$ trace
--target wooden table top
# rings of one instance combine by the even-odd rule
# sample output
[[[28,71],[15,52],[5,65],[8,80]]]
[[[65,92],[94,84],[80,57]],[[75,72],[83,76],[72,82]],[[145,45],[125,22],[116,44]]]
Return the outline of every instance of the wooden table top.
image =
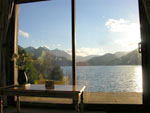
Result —
[[[75,96],[73,95],[78,95],[82,93],[84,91],[85,87],[84,85],[55,85],[54,89],[48,89],[44,86],[46,85],[37,85],[33,84],[29,84],[25,86],[15,85],[5,87],[1,87],[0,90],[0,95],[15,96],[27,96],[44,97],[49,97],[66,98],[72,98]]]
[[[10,88],[10,89],[19,90],[32,90],[47,91],[65,91],[69,92],[67,91],[74,92],[80,92],[84,91],[85,87],[86,86],[80,85],[56,85],[55,84],[54,89],[49,89],[44,86],[46,85],[40,85],[30,84],[26,86],[18,86]]]
[[[30,84],[25,85],[27,86],[13,85],[15,86],[5,87],[7,88],[3,87],[5,88],[0,88],[0,91],[33,91],[33,92],[37,91],[42,92],[42,91],[51,92],[74,92],[79,93],[84,91],[85,87],[84,85],[56,85],[55,84],[54,89],[49,89],[44,86],[46,85],[40,85]]]

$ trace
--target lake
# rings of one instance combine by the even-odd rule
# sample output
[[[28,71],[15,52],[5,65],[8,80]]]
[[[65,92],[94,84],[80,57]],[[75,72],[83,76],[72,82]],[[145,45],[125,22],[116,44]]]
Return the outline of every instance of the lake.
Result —
[[[78,84],[82,84],[87,86],[86,91],[91,92],[142,92],[142,67],[138,65],[138,66],[129,65],[127,66],[122,65],[124,66],[77,66],[77,80]],[[70,66],[64,66],[60,68],[62,68],[63,72],[70,80],[71,82],[72,76],[71,78],[72,72],[72,67]]]

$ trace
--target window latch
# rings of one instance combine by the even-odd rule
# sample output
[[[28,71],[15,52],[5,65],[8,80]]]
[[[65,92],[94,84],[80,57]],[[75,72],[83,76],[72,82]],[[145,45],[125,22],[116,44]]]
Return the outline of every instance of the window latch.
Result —
[[[138,45],[138,52],[141,53],[142,53],[142,42],[139,42]]]

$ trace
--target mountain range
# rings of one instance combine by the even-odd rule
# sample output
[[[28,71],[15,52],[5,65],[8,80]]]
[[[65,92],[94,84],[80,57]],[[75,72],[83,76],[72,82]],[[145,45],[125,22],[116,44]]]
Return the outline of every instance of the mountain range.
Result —
[[[117,52],[113,54],[112,53],[108,53],[100,56],[92,55],[84,57],[82,56],[76,56],[77,65],[84,66],[90,66],[107,65],[140,65],[141,63],[141,56],[138,52],[136,48],[135,50],[134,50],[130,52]],[[71,55],[66,52],[62,50],[57,49],[51,50],[45,47],[41,47],[37,48],[37,49],[31,46],[30,47],[24,48],[26,52],[30,53],[33,56],[38,58],[42,58],[43,56],[48,54],[52,56],[53,59],[58,65],[63,66],[71,66],[72,64],[71,58],[72,59]]]
[[[63,57],[71,61],[72,57],[71,55],[66,52],[62,50],[57,49],[51,50],[49,50],[49,49],[45,47],[41,47],[37,48],[37,49],[31,46],[28,47],[23,49],[27,50],[25,51],[27,52],[38,57],[41,57],[39,56],[43,53],[42,52],[46,51],[45,52],[53,55],[57,57]],[[81,62],[86,61],[94,57],[96,57],[96,55],[91,55],[87,56],[84,56],[86,57],[80,56],[76,56],[76,60],[77,62]]]

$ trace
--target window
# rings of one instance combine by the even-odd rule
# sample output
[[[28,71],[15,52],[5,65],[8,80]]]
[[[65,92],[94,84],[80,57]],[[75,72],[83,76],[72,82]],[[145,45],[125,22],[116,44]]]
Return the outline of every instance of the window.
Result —
[[[100,0],[102,1],[96,0],[92,1],[88,0],[76,0],[77,4],[76,5],[77,37],[76,35],[77,43],[76,51],[77,73],[77,84],[83,84],[87,86],[87,91],[85,94],[86,99],[86,103],[99,103],[128,104],[142,104],[142,79],[140,61],[140,56],[136,51],[138,43],[140,38],[139,32],[139,28],[138,1],[136,0],[131,1],[129,0],[124,1],[116,0],[115,2],[112,0]],[[27,13],[22,13],[25,17],[20,17],[20,21],[23,20],[27,22],[23,23],[19,23],[25,28],[19,28],[19,33],[20,37],[19,44],[25,48],[29,46],[34,46],[34,49],[42,49],[42,48],[47,49],[48,41],[50,45],[50,50],[55,49],[55,55],[54,59],[56,59],[55,63],[59,65],[62,72],[65,76],[66,84],[71,84],[72,78],[72,60],[70,56],[72,52],[71,47],[71,15],[70,0],[66,0],[62,1],[55,0],[55,1],[39,3],[34,3],[33,6],[36,10],[32,10],[29,8],[29,4],[22,5],[26,10]],[[69,58],[62,58],[63,52],[60,57],[57,52],[61,49],[69,56]],[[129,101],[124,103],[120,103],[119,99],[123,99],[126,97],[123,95],[130,95]],[[140,98],[135,103],[130,101],[130,100],[135,99],[134,94]],[[37,32],[35,31],[39,31],[39,36],[38,33],[33,37],[32,32]],[[47,76],[45,77],[38,76],[38,79],[47,79]],[[44,39],[46,35],[50,35],[49,39]],[[38,6],[38,4],[47,5],[44,7]],[[38,40],[41,45],[37,46]],[[34,81],[34,83],[39,83],[40,81]],[[39,13],[39,9],[44,13]],[[37,19],[36,15],[41,16]],[[57,39],[52,37],[56,35]],[[132,54],[136,55],[131,58]],[[45,52],[41,54],[45,56]],[[32,16],[32,11],[35,11]],[[53,43],[56,46],[52,47]],[[66,10],[67,13],[62,12]],[[58,62],[62,60],[65,62]],[[98,99],[94,97],[101,97]],[[137,59],[135,62],[135,56]],[[51,30],[47,32],[46,30]],[[26,27],[29,25],[30,27]],[[40,37],[39,39],[36,37]],[[35,40],[31,40],[35,38]],[[42,46],[41,48],[38,46]],[[70,58],[70,60],[66,60]],[[65,34],[66,32],[67,36]]]

